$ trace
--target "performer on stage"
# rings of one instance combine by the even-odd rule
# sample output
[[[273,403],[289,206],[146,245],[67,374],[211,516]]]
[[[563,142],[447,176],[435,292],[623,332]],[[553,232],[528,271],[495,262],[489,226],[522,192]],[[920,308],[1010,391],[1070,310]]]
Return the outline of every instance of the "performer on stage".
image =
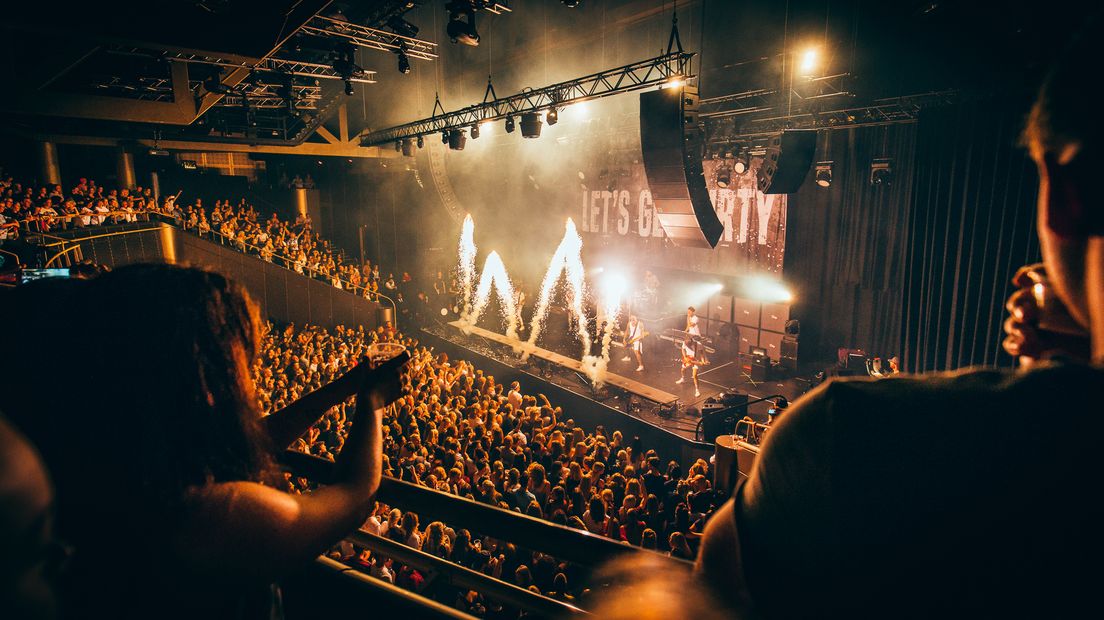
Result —
[[[694,337],[688,336],[683,342],[681,347],[682,359],[680,373],[680,377],[675,384],[682,384],[685,380],[685,372],[688,368],[691,369],[691,377],[694,388],[694,393],[695,397],[700,396],[698,381],[698,367],[709,362],[705,358],[704,348]]]
[[[699,326],[699,319],[696,315],[696,309],[692,306],[687,309],[687,319],[685,331],[694,336],[700,336],[701,334]]]
[[[639,372],[644,370],[642,355],[642,340],[647,335],[643,328],[642,322],[638,320],[635,315],[630,315],[628,323],[625,332],[625,346],[632,351],[638,362],[638,366],[636,370]],[[621,361],[631,361],[631,359],[627,354]]]

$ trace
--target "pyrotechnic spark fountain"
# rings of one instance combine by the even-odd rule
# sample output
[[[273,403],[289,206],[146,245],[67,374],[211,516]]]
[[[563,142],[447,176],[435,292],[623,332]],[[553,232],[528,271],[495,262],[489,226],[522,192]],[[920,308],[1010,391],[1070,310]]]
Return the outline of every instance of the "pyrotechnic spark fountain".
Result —
[[[474,242],[474,223],[469,213],[464,219],[459,246],[459,276],[464,307],[462,308],[461,317],[465,318],[471,313],[472,295],[475,278],[475,266],[477,249]]]
[[[513,289],[504,265],[496,251],[492,251],[485,261],[470,314],[465,320],[469,326],[476,324],[489,303],[492,286],[500,301],[502,313],[507,325],[506,336],[512,340],[517,340],[517,313],[514,298]]]
[[[577,232],[574,222],[569,217],[565,226],[565,234],[550,263],[543,280],[535,311],[530,324],[530,335],[527,343],[530,349],[534,346],[541,333],[555,289],[562,275],[566,276],[567,296],[578,326],[577,332],[582,344],[582,354],[584,358],[589,355],[591,346],[591,337],[587,329],[587,319],[583,310],[585,272],[581,259],[582,240]],[[527,351],[523,358],[528,356]]]
[[[577,324],[577,333],[582,345],[582,369],[595,385],[602,385],[608,362],[613,327],[617,320],[626,284],[621,277],[613,275],[606,277],[599,307],[598,325],[602,331],[600,355],[591,355],[592,337],[588,330],[583,304],[585,296],[585,271],[581,258],[582,241],[572,220],[567,219],[564,236],[546,270],[530,326],[530,334],[527,341],[520,341],[517,334],[518,318],[513,289],[504,265],[497,252],[491,252],[486,259],[480,277],[478,287],[474,287],[476,247],[474,241],[474,225],[469,215],[464,222],[459,248],[459,269],[464,307],[459,322],[460,327],[466,334],[477,323],[489,303],[492,290],[497,294],[506,324],[506,336],[516,343],[514,348],[525,360],[535,348],[542,331],[553,297],[561,279],[565,282],[565,295]]]

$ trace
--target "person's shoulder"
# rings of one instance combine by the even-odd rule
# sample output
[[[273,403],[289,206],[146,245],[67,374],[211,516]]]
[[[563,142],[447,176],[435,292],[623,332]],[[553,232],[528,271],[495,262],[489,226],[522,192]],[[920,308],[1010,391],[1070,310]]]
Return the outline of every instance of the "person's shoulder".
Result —
[[[970,402],[975,401],[990,402],[994,399],[1027,399],[1038,393],[1071,390],[1076,394],[1104,394],[1104,369],[1080,364],[1058,363],[1041,363],[1026,371],[1012,371],[990,368],[972,367],[950,372],[942,372],[919,375],[900,375],[884,378],[836,378],[816,389],[805,399],[816,405],[849,404],[864,401],[876,402],[888,407],[901,406],[908,407],[921,406],[940,401]]]

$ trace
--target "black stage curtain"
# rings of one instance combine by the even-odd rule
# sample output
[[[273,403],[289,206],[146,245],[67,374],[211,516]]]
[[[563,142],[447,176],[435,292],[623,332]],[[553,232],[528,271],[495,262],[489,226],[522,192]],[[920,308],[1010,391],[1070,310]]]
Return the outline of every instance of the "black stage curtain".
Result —
[[[1017,143],[1023,116],[1018,112],[995,113],[1001,106],[991,100],[924,111],[916,124],[836,130],[822,137],[819,159],[835,161],[832,186],[821,188],[809,179],[789,201],[784,277],[796,291],[792,315],[802,321],[801,356],[802,360],[833,361],[837,347],[861,348],[875,356],[899,355],[907,372],[953,369],[971,365],[1011,366],[1012,360],[1000,351],[1003,302],[1010,291],[1009,279],[1019,265],[1039,260],[1032,212],[1038,184],[1033,167]],[[870,185],[870,163],[876,157],[893,157],[893,183],[879,186]]]
[[[903,303],[903,365],[910,371],[946,370],[972,365],[1011,366],[1012,360],[1000,349],[1003,303],[1011,292],[1010,278],[1020,265],[1040,260],[1034,213],[1038,182],[1034,166],[1017,142],[1024,122],[1022,114],[994,112],[997,103],[988,101],[924,111],[919,120],[913,207],[910,219]]]
[[[819,187],[810,176],[797,193],[791,195],[788,211],[784,278],[796,295],[790,314],[801,322],[799,360],[833,361],[838,347],[861,348],[875,355],[888,356],[900,352],[901,299],[916,131],[911,123],[888,126],[826,131],[819,136],[818,159],[833,161],[833,177],[830,187]],[[873,158],[892,157],[894,170],[891,184],[874,186],[870,185],[870,168]]]

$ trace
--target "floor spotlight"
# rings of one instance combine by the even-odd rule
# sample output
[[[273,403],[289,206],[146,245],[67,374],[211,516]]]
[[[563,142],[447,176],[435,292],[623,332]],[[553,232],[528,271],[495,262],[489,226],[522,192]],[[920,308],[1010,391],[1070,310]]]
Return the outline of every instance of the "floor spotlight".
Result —
[[[528,138],[539,138],[541,134],[542,122],[539,114],[535,112],[522,113],[520,125],[523,137]]]
[[[512,116],[508,116],[505,121],[505,131],[508,133],[512,133],[515,129],[515,121]]]
[[[480,135],[480,128],[478,124],[473,124],[470,130],[470,135],[472,139],[478,139]]]
[[[870,184],[875,186],[888,185],[892,182],[893,170],[893,163],[892,158],[875,158],[872,162],[869,180]]]
[[[546,115],[546,121],[549,126],[555,125],[558,121],[558,110],[555,108],[550,108]]]
[[[460,151],[464,150],[467,138],[465,130],[461,129],[448,130],[448,136],[447,141],[450,149],[453,150]]]
[[[833,168],[833,161],[821,161],[816,164],[815,169],[815,181],[818,186],[823,187],[828,187],[832,184]]]

